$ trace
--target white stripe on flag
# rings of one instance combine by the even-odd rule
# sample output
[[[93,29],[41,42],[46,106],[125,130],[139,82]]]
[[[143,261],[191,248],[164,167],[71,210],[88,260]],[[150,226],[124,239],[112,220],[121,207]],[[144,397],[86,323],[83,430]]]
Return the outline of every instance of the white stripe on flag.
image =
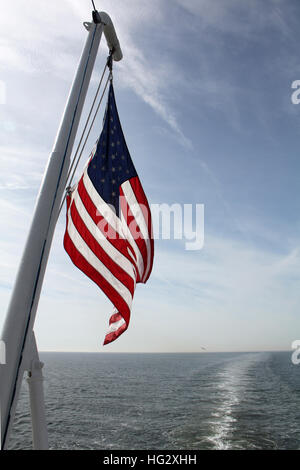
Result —
[[[116,322],[114,322],[110,324],[106,334],[106,336],[111,333],[116,331],[122,326],[127,323],[125,321],[122,317],[121,319]]]

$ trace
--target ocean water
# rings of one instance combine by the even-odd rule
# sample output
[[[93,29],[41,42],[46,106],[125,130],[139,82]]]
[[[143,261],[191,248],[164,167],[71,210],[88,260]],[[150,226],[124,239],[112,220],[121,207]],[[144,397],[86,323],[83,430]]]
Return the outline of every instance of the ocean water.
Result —
[[[291,352],[259,352],[255,353],[148,354],[54,353],[42,353],[41,358],[45,363],[45,395],[50,445],[51,449],[158,449],[300,449],[300,367],[291,363]],[[31,449],[31,430],[27,384],[24,380],[13,431],[10,441],[10,449]]]

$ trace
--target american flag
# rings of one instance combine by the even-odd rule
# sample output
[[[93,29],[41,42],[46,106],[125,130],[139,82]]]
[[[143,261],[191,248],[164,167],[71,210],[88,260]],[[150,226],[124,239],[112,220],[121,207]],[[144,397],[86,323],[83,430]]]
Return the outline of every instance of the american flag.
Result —
[[[154,248],[150,208],[127,147],[121,126],[116,105],[112,82],[109,89],[108,100],[102,132],[79,181],[71,190],[67,196],[67,217],[64,246],[74,264],[100,287],[114,305],[114,312],[110,318],[108,331],[105,337],[104,344],[112,342],[128,328],[131,309],[136,283],[146,283],[151,273],[153,262]]]

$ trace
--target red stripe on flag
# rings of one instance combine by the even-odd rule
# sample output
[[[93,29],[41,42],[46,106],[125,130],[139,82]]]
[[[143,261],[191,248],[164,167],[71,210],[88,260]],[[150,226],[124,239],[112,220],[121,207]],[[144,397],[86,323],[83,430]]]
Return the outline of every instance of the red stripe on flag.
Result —
[[[143,214],[148,231],[150,242],[151,251],[150,258],[150,265],[148,273],[145,279],[143,279],[143,282],[146,283],[151,273],[153,265],[154,255],[154,244],[153,229],[152,222],[151,213],[148,201],[139,179],[138,177],[134,177],[129,180],[130,184]]]
[[[119,337],[127,328],[129,326],[125,323],[123,323],[118,329],[109,333],[105,336],[105,339],[103,345],[105,345],[113,341]],[[119,321],[123,318],[119,312],[117,312],[111,316],[109,321],[109,325],[113,325],[111,324],[116,323]]]
[[[107,334],[103,343],[103,345],[109,344],[110,343],[117,339],[122,333],[127,330],[128,326],[129,325],[125,323],[117,330]]]
[[[147,247],[145,241],[143,237],[140,229],[130,209],[123,191],[120,186],[121,205],[121,209],[125,219],[127,225],[138,247],[143,259],[144,267],[144,272],[147,267]],[[144,273],[142,274],[141,279],[143,278]],[[139,282],[143,282],[140,279]]]

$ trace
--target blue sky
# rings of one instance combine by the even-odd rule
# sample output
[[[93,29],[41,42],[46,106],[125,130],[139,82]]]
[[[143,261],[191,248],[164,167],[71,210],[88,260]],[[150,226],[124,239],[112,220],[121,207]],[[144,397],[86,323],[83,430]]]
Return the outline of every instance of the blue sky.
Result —
[[[300,337],[299,303],[300,219],[299,179],[300,106],[291,103],[292,81],[300,79],[299,42],[300,5],[298,1],[270,0],[153,0],[101,1],[98,6],[113,18],[125,59],[114,66],[115,95],[123,128],[131,154],[150,203],[205,204],[205,243],[201,251],[186,251],[181,240],[157,240],[153,273],[146,286],[137,285],[129,330],[118,340],[103,349],[102,344],[112,306],[99,289],[72,265],[63,249],[64,213],[59,219],[42,292],[35,329],[40,350],[93,351],[178,351],[189,352],[200,351],[203,346],[209,351],[290,349],[292,341]],[[11,4],[2,1],[0,52],[1,69],[0,140],[0,211],[2,223],[0,246],[0,324],[4,318],[42,176],[86,35],[82,22],[90,19],[89,1],[54,0],[50,2],[16,0]],[[107,54],[107,47],[103,38],[90,89],[85,115]],[[102,116],[100,115],[90,140],[82,165],[101,130]]]

